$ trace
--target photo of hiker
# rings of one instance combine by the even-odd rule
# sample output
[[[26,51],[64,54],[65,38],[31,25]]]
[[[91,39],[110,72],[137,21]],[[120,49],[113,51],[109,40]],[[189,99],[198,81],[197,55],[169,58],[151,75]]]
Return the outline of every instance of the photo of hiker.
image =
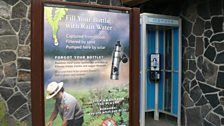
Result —
[[[60,115],[62,120],[63,120],[62,126],[82,126],[83,122],[83,114],[84,114],[78,102],[75,97],[71,95],[66,92],[65,91],[63,87],[63,82],[58,83],[56,82],[51,82],[47,87],[47,94],[46,99],[52,99],[52,97],[55,101],[55,106],[53,111],[48,122],[47,122],[46,126],[52,126],[54,121],[58,114]]]

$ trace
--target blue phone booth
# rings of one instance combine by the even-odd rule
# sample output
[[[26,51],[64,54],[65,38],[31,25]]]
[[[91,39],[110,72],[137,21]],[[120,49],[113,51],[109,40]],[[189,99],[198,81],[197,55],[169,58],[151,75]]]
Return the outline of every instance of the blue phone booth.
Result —
[[[181,58],[182,54],[181,47],[181,21],[179,17],[160,15],[154,14],[144,13],[140,15],[141,29],[141,67],[141,88],[140,118],[140,122],[141,126],[146,126],[145,121],[145,113],[150,112],[154,113],[154,120],[159,120],[160,113],[171,116],[175,118],[178,126],[182,125],[180,120],[181,114]]]

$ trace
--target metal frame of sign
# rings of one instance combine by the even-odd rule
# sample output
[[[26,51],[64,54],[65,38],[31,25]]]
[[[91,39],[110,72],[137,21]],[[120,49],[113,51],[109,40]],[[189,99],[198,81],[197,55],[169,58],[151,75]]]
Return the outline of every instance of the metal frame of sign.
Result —
[[[130,15],[130,44],[129,48],[130,52],[129,57],[130,63],[129,70],[130,68],[129,77],[129,99],[130,97],[129,106],[129,124],[132,126],[139,126],[139,116],[140,99],[139,101],[140,95],[140,72],[139,74],[140,68],[140,59],[139,55],[140,51],[140,19],[140,10],[137,8],[131,8],[111,6],[83,3],[73,2],[50,1],[38,0],[32,0],[31,15],[31,35],[32,39],[31,50],[31,87],[32,121],[33,126],[45,126],[44,113],[44,85],[43,87],[44,79],[44,38],[43,40],[44,32],[44,16],[43,18],[44,12],[44,4],[53,4],[61,6],[71,6],[82,7],[87,9],[89,8],[99,10],[108,10],[127,11]]]

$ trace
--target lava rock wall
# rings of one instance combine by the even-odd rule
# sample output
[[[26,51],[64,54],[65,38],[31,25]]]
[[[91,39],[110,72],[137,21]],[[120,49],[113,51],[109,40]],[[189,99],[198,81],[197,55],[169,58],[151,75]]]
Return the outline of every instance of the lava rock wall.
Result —
[[[224,103],[224,1],[222,0],[189,0],[184,2],[182,6],[183,8],[181,13],[182,23],[182,52],[183,56],[182,63],[183,78],[182,87],[182,116],[183,121],[186,126],[219,126],[224,125],[224,109],[223,111]]]

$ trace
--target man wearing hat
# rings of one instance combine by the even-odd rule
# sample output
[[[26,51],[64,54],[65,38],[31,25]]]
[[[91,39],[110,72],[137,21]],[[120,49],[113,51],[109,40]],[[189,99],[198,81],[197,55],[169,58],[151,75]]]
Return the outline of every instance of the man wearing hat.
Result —
[[[47,126],[52,126],[53,124],[53,122],[56,118],[58,114],[59,113],[63,121],[62,126],[82,126],[83,122],[83,112],[75,97],[65,92],[63,86],[63,82],[58,83],[56,82],[51,82],[47,87],[47,94],[46,99],[50,99],[52,98],[56,100],[54,110],[49,120],[46,125]]]

